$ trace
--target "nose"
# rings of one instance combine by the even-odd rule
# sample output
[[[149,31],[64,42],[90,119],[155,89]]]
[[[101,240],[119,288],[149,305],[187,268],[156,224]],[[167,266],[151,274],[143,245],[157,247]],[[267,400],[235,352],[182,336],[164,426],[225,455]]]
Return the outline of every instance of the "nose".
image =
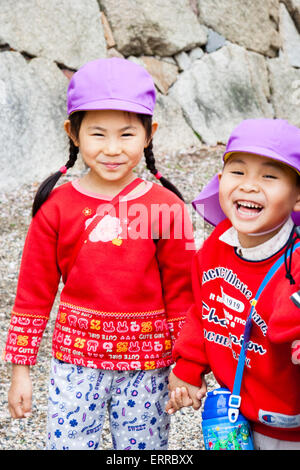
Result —
[[[109,138],[111,139],[107,139],[107,140],[104,147],[104,151],[105,155],[111,156],[115,156],[120,155],[121,151],[121,147],[119,142],[118,139],[114,138]]]
[[[248,193],[249,192],[259,192],[259,186],[256,179],[255,178],[249,179],[251,178],[248,178],[241,182],[240,187],[241,190]]]

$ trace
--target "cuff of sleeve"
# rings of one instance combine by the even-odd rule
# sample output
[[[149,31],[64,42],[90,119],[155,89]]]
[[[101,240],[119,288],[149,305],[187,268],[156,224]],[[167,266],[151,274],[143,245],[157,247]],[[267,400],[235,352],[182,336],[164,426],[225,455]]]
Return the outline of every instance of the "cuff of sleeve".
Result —
[[[192,385],[201,387],[202,381],[201,374],[205,372],[205,368],[198,364],[191,361],[187,361],[181,358],[177,360],[176,364],[172,370],[175,375],[182,380]]]
[[[36,364],[37,359],[37,355],[34,355],[28,356],[24,354],[11,353],[7,347],[2,353],[1,359],[5,362],[9,362],[13,364],[26,365],[31,366]]]

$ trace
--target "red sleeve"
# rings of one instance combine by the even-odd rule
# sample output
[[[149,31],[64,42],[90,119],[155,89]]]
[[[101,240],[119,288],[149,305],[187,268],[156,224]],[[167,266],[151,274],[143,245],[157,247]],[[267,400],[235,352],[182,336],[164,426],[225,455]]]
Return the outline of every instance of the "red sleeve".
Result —
[[[192,224],[186,207],[184,203],[179,200],[171,208],[170,217],[165,217],[165,222],[162,214],[160,221],[159,239],[157,243],[157,258],[160,271],[165,307],[168,321],[173,342],[177,338],[180,330],[185,319],[186,313],[192,303],[192,287],[191,274],[192,260],[195,253],[195,248]]]
[[[174,374],[179,378],[195,386],[201,386],[202,381],[201,374],[211,372],[206,355],[205,346],[201,316],[202,309],[201,298],[201,291],[200,274],[198,270],[198,265],[201,251],[195,257],[193,263],[192,275],[194,298],[194,303],[187,313],[186,321],[182,328],[179,337],[174,346],[173,353],[173,357],[176,364],[173,370]]]
[[[57,264],[56,250],[57,244],[57,232],[47,220],[41,208],[32,220],[27,235],[23,252],[14,307],[13,307],[8,335],[4,353],[4,360],[16,363],[31,365],[35,363],[40,342],[49,317],[59,284],[60,274]]]

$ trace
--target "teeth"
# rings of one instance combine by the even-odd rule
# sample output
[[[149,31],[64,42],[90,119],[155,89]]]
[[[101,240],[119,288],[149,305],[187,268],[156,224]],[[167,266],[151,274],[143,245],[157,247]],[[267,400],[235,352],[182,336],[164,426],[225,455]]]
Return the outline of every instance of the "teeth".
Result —
[[[251,202],[241,201],[242,202],[238,201],[237,200],[237,204],[240,206],[246,207],[248,208],[261,209],[262,207],[262,206]]]

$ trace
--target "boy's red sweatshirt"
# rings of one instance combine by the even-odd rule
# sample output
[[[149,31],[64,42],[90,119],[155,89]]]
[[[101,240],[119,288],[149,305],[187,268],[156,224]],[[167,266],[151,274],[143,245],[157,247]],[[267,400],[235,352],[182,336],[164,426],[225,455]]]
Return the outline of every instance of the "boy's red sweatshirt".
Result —
[[[197,386],[201,386],[201,375],[212,371],[218,383],[222,386],[232,390],[246,320],[250,310],[250,301],[255,295],[264,277],[272,265],[284,252],[284,248],[273,256],[263,261],[247,261],[238,256],[233,247],[219,240],[220,235],[232,225],[226,220],[219,224],[195,256],[192,276],[194,296],[194,303],[187,315],[187,319],[175,344],[173,355],[176,364],[173,370],[176,376],[189,383]],[[296,249],[292,258],[292,274],[297,284],[291,285],[285,275],[284,264],[278,271],[261,294],[254,311],[253,324],[241,390],[241,413],[252,422],[254,430],[271,437],[289,441],[300,441],[300,365],[293,359],[292,348],[300,338],[300,309],[295,306],[290,299],[291,294],[299,289],[300,279],[300,250]]]

